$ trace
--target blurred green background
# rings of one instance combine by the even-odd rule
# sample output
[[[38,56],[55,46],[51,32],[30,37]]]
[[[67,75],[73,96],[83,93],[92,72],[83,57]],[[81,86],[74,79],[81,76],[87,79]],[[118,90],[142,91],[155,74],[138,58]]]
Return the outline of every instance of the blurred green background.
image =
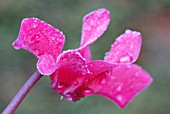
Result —
[[[151,86],[139,95],[124,109],[120,109],[112,102],[100,96],[94,95],[83,99],[75,103],[62,100],[60,100],[60,95],[51,89],[49,77],[43,77],[36,85],[22,103],[16,112],[16,114],[86,114],[162,114],[170,114],[170,48],[170,0],[0,0],[0,111],[1,113],[13,97],[28,78],[32,74],[36,71],[36,63],[37,59],[30,53],[24,50],[17,51],[12,48],[12,43],[17,37],[22,19],[28,17],[36,17],[47,22],[60,30],[66,35],[66,42],[63,50],[65,50],[79,47],[81,33],[82,19],[84,15],[99,8],[105,8],[109,10],[111,15],[111,21],[107,30],[101,38],[93,45],[91,47],[93,55],[93,59],[103,59],[105,52],[109,50],[116,37],[123,33],[127,28],[139,31],[142,33],[143,39],[142,49],[137,63],[149,72],[152,76],[154,80]]]

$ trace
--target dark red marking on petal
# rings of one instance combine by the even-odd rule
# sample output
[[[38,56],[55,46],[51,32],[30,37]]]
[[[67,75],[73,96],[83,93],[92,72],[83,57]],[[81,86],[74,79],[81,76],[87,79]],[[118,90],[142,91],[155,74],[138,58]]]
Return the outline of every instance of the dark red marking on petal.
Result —
[[[61,54],[57,59],[57,70],[50,76],[51,78],[51,87],[55,90],[63,95],[66,99],[70,100],[72,98],[73,101],[75,101],[79,99],[79,97],[78,97],[73,93],[75,89],[81,85],[88,77],[89,73],[87,66],[86,66],[84,58],[80,55],[80,53],[74,50],[70,50]],[[65,91],[61,92],[60,93],[56,87],[57,84],[58,86],[58,83],[61,83],[65,85]],[[69,92],[69,96],[68,98],[68,94]]]

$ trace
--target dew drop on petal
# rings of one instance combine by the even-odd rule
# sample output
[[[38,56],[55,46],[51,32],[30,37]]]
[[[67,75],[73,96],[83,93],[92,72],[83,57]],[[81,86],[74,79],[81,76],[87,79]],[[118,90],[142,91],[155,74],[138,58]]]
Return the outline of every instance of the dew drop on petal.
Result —
[[[120,59],[120,63],[124,63],[131,62],[133,61],[133,57],[129,54],[126,55],[121,57]]]
[[[33,28],[36,28],[37,26],[38,25],[34,23],[33,26]]]
[[[86,75],[86,74],[87,73],[82,71],[82,74],[83,76]]]
[[[89,89],[85,89],[83,92],[84,97],[85,96],[89,96],[93,94],[93,90],[88,88]]]
[[[136,72],[135,75],[136,77],[140,77],[140,73],[138,72]]]
[[[121,91],[122,90],[122,86],[120,84],[116,89],[117,91]]]
[[[74,83],[74,86],[78,86],[79,84],[79,82],[77,81],[72,82]]]
[[[61,101],[63,98],[63,96],[61,96],[60,99]]]
[[[124,98],[120,95],[117,95],[116,98],[118,101],[122,103],[123,99]]]
[[[66,88],[66,85],[62,83],[58,83],[56,88],[57,92],[62,93],[63,93]]]
[[[101,83],[102,85],[106,83],[106,79],[104,78],[103,78],[99,81],[100,85]]]
[[[65,96],[66,100],[71,101],[73,100],[72,95],[72,93],[68,92]]]
[[[106,52],[105,55],[104,60],[106,60],[109,54],[109,52]]]
[[[127,29],[125,32],[125,33],[130,34],[131,32],[131,30]]]

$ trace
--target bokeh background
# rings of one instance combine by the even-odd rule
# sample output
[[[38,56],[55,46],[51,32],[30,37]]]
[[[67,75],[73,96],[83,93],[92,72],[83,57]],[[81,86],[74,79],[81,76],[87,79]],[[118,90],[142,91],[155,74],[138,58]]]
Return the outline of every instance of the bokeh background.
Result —
[[[91,46],[93,57],[93,59],[103,59],[104,54],[110,49],[110,45],[114,42],[115,38],[124,32],[127,28],[139,31],[142,33],[143,39],[142,49],[138,60],[136,63],[140,65],[150,73],[154,80],[151,86],[139,95],[124,109],[120,109],[112,102],[100,96],[94,95],[83,99],[75,103],[62,100],[60,100],[60,95],[51,89],[49,77],[43,77],[30,92],[17,110],[16,114],[86,114],[162,114],[170,114],[170,40],[170,0],[0,0],[0,111],[1,113],[13,97],[28,78],[32,74],[36,71],[36,63],[37,59],[30,53],[24,50],[20,50],[18,51],[14,50],[11,44],[17,37],[22,19],[28,17],[36,17],[41,19],[61,30],[66,36],[66,42],[63,50],[77,48],[79,45],[81,33],[82,19],[84,15],[99,8],[105,8],[109,10],[111,15],[111,21],[107,30],[101,38],[95,44]]]

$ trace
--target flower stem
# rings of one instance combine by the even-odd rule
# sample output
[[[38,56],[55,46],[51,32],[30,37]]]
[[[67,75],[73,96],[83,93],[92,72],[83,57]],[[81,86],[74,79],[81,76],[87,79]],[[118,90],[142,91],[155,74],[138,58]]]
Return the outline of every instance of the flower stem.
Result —
[[[31,89],[42,76],[37,70],[26,82],[18,92],[16,95],[9,104],[6,108],[2,113],[3,114],[13,114],[20,104]]]

